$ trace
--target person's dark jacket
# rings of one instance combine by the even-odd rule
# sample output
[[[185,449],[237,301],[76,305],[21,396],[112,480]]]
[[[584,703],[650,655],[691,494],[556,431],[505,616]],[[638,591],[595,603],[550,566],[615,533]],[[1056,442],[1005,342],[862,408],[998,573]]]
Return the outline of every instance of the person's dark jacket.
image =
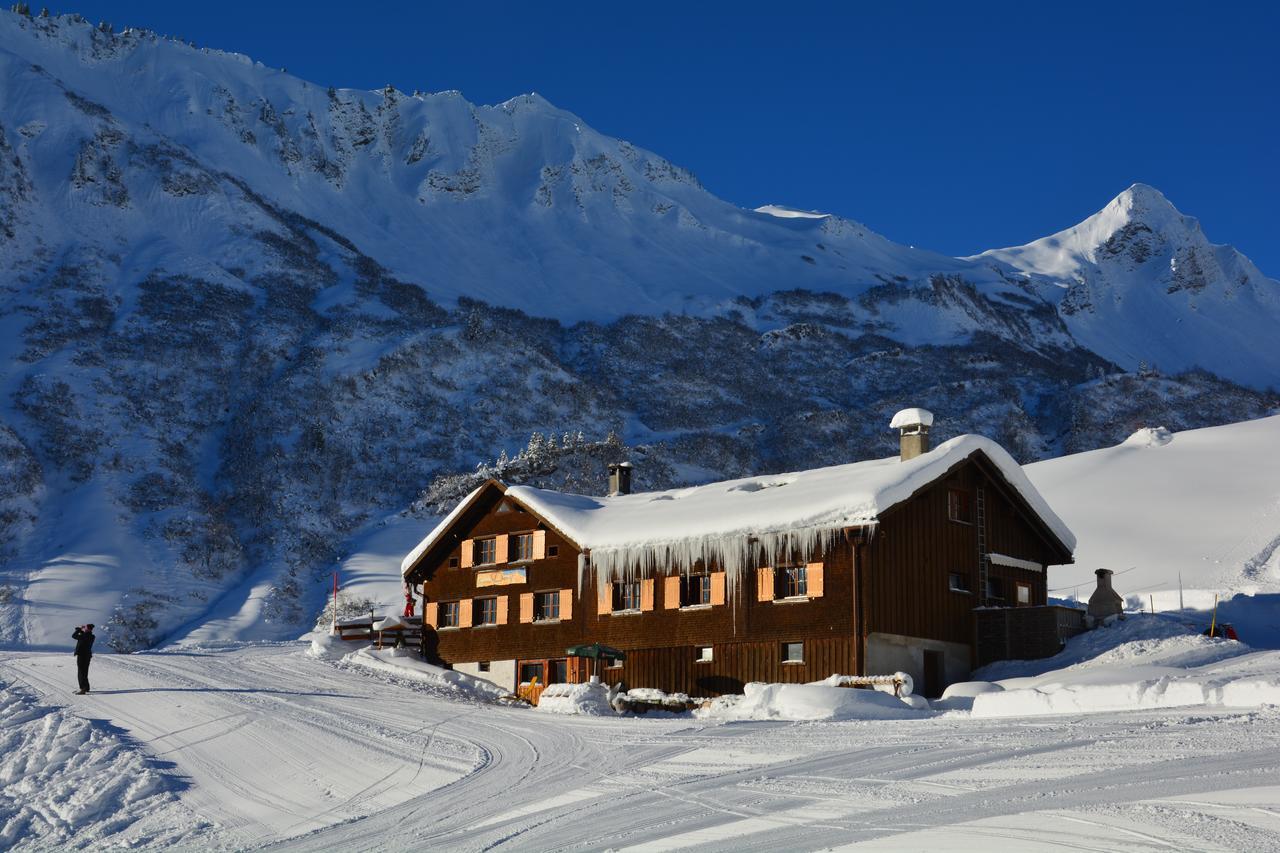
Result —
[[[92,657],[92,648],[95,638],[94,634],[81,628],[76,628],[71,637],[77,641],[74,653],[73,654],[78,657]]]

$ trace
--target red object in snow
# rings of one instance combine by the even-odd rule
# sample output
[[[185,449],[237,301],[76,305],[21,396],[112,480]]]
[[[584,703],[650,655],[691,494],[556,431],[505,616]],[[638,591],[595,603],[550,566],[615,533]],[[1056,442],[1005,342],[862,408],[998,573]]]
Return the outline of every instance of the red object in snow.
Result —
[[[415,610],[415,600],[413,596],[412,591],[406,588],[405,593],[405,604],[403,616],[408,617],[414,616]]]
[[[1233,626],[1229,624],[1223,624],[1222,630],[1227,639],[1238,641],[1240,640]]]

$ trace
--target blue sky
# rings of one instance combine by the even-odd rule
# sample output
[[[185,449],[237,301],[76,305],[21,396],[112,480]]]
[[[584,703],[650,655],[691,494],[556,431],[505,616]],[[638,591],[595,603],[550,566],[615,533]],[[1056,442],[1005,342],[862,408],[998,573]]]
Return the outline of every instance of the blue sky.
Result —
[[[1136,180],[1157,186],[1185,213],[1198,216],[1211,240],[1235,244],[1273,278],[1280,272],[1280,3],[777,3],[484,4],[246,3],[103,2],[85,0],[65,9],[122,26],[140,26],[245,54],[323,85],[459,91],[475,102],[492,103],[535,90],[603,132],[632,141],[695,171],[711,191],[741,206],[778,203],[833,212],[862,221],[892,239],[952,254],[1022,243],[1078,222]]]

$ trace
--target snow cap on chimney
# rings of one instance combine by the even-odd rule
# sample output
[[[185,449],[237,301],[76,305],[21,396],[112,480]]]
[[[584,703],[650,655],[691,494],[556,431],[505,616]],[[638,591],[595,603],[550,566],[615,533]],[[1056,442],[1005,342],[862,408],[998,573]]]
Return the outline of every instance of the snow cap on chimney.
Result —
[[[930,411],[922,408],[909,408],[898,411],[891,420],[890,428],[900,430],[900,461],[906,461],[928,452],[929,448],[928,436],[934,417]]]

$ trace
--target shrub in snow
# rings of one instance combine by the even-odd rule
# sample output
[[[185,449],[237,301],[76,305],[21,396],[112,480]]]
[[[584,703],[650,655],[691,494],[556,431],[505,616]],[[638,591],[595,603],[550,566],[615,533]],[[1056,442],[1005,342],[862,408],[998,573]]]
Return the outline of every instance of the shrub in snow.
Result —
[[[364,617],[382,610],[383,606],[370,597],[354,597],[340,591],[337,598],[337,621]],[[331,594],[327,599],[325,606],[317,618],[314,626],[316,630],[327,630],[331,627],[334,617],[334,600]]]

